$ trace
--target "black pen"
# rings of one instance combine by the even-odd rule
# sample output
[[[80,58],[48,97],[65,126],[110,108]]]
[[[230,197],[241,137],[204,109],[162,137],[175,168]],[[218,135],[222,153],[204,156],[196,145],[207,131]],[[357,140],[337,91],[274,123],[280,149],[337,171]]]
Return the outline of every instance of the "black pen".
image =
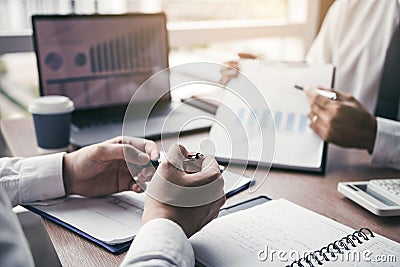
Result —
[[[188,155],[187,159],[185,162],[189,163],[194,162],[198,160],[203,158],[203,155],[200,153],[195,153],[197,154],[192,154]],[[148,164],[144,166],[145,168],[153,166],[155,168],[157,168],[161,163],[162,162],[161,159],[156,159],[154,160],[150,160]],[[225,169],[225,167],[221,165],[219,165],[220,172],[222,173]]]
[[[322,90],[314,87],[310,87],[313,91],[320,95],[332,100],[337,100],[338,98],[336,93],[331,91],[326,90]],[[295,83],[294,88],[304,91],[304,86],[301,86],[296,84]]]
[[[183,162],[183,167],[186,173],[195,173],[201,171],[202,165],[202,160],[205,156],[201,153],[193,153],[195,154],[190,154],[186,156],[186,158]],[[157,160],[150,160],[149,163],[144,166],[146,168],[153,166],[155,168],[156,168],[161,164],[161,160],[159,159],[155,159]]]
[[[194,153],[196,154],[189,154],[186,158],[185,162],[193,162],[202,159],[204,157],[203,154],[199,153]],[[149,167],[152,166],[156,168],[161,164],[161,159],[156,159],[154,160],[150,160],[148,164],[145,165],[145,167]]]

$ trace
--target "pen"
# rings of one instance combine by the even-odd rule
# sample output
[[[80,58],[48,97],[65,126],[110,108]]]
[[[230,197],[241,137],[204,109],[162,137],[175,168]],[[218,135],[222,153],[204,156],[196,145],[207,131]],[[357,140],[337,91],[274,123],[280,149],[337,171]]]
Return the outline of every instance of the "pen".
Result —
[[[320,95],[330,99],[333,100],[337,100],[338,98],[336,93],[331,91],[323,90],[314,87],[310,87],[313,91]],[[304,90],[304,86],[302,86],[295,84],[294,86],[295,88],[303,91]]]
[[[199,153],[194,153],[196,154],[189,154],[184,162],[193,162],[202,159],[204,157],[203,154]],[[161,159],[156,159],[154,160],[150,160],[149,163],[144,167],[148,167],[152,166],[156,168],[162,163]]]
[[[186,172],[192,173],[197,172],[201,170],[201,161],[199,160],[203,159],[204,155],[200,153],[196,153],[194,154],[189,154],[184,162],[184,167]],[[150,160],[148,164],[143,167],[148,167],[152,166],[156,168],[162,163],[161,159],[157,159],[153,160]],[[220,172],[222,173],[225,169],[225,167],[221,165],[219,165]]]
[[[153,160],[149,160],[151,161],[144,167],[148,167],[153,166],[155,168],[157,168],[161,163],[161,159],[157,159]]]

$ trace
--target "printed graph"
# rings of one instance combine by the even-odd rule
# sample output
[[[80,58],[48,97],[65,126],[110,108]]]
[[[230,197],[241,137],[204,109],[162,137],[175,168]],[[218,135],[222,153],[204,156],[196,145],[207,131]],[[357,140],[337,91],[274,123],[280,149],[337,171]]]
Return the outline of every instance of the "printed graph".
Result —
[[[273,119],[275,123],[275,130],[278,132],[284,132],[289,133],[294,132],[299,133],[303,133],[309,130],[308,127],[308,118],[305,113],[299,114],[300,113],[289,112],[285,113],[280,111],[273,112]],[[256,109],[251,111],[244,108],[242,108],[237,111],[237,125],[245,125],[248,127],[257,127],[266,128],[273,127],[272,117],[269,114],[269,110],[258,110]]]

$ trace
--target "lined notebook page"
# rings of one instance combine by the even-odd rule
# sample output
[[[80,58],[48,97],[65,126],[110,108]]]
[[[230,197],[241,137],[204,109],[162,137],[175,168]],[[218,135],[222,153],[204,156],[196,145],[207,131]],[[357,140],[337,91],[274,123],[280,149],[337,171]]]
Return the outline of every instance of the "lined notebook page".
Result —
[[[291,263],[296,255],[294,251],[298,251],[301,256],[304,251],[312,251],[320,249],[332,242],[354,232],[352,228],[348,227],[283,199],[271,201],[253,208],[228,215],[213,221],[192,237],[190,241],[195,252],[196,260],[207,266],[284,266]],[[397,263],[378,264],[381,266],[398,266],[400,259],[400,245],[388,239],[378,236],[367,241],[361,245],[357,246],[356,250],[361,250],[369,249],[373,254],[372,258],[377,254],[393,255],[397,256]],[[352,266],[371,266],[371,262],[348,262],[337,262],[323,263],[329,266],[341,265]],[[260,250],[267,251],[269,257],[264,261],[259,260],[258,255]],[[277,253],[282,251],[292,254],[284,256],[279,259]],[[275,254],[270,255],[274,249]]]

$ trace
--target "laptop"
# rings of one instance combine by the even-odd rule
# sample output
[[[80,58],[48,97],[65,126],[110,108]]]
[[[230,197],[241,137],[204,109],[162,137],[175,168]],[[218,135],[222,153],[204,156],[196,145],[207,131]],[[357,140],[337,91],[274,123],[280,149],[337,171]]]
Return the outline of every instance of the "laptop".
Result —
[[[117,15],[32,15],[33,38],[38,67],[41,95],[66,95],[74,102],[75,110],[72,115],[71,142],[80,147],[103,141],[122,134],[122,127],[125,135],[154,139],[164,136],[210,129],[211,120],[198,120],[193,123],[186,123],[196,116],[212,118],[212,114],[186,104],[176,103],[171,100],[169,75],[159,75],[156,86],[150,86],[151,82],[138,91],[141,86],[148,78],[164,69],[168,68],[168,33],[166,27],[166,18],[164,13],[148,14],[134,14]],[[124,115],[131,100],[130,111],[123,128]]]

